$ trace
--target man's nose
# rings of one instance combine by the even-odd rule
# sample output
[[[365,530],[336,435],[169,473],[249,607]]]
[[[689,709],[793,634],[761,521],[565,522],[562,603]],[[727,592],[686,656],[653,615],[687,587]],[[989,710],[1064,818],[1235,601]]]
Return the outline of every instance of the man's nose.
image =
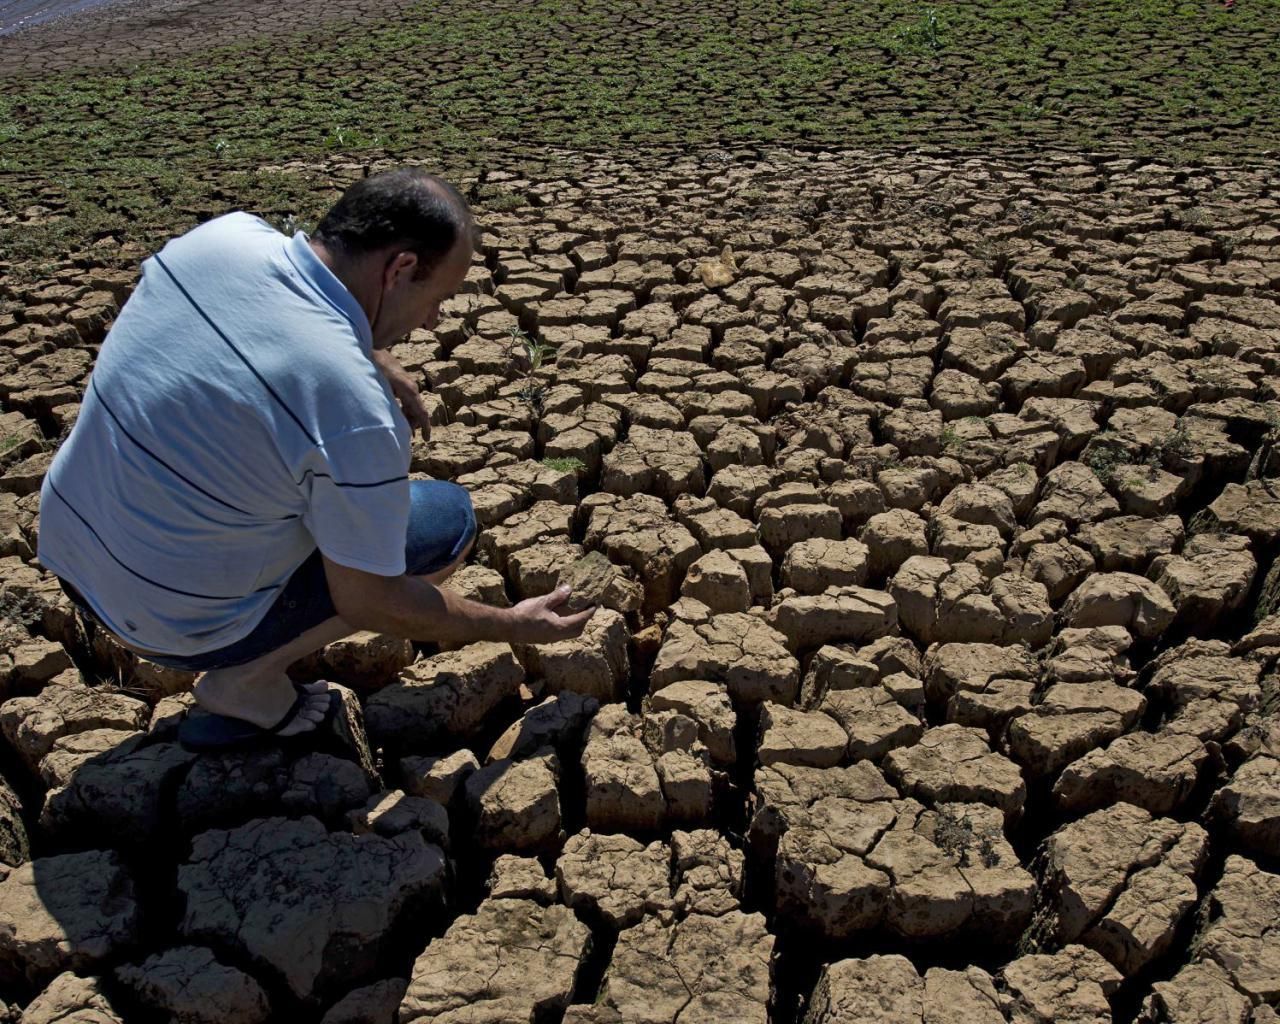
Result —
[[[439,306],[432,308],[427,314],[421,325],[422,329],[431,330],[437,325],[439,318]]]

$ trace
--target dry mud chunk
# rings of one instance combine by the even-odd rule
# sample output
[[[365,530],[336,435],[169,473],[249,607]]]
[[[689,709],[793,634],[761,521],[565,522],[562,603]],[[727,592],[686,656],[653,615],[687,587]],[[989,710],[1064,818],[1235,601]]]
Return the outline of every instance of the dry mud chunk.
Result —
[[[766,702],[762,705],[759,730],[758,756],[760,765],[785,763],[823,768],[837,765],[843,761],[850,740],[840,725],[830,717],[819,712],[799,711]]]
[[[1208,927],[1203,931],[1199,948],[1201,960],[1214,962],[1229,975],[1235,988],[1257,1003],[1274,1003],[1280,996],[1280,939],[1274,926],[1280,915],[1280,876],[1263,871],[1245,857],[1228,856],[1223,876],[1208,898]]]
[[[785,636],[753,615],[735,613],[715,616],[707,623],[693,627],[679,622],[672,623],[655,661],[650,677],[650,693],[656,693],[672,683],[687,680],[704,680],[725,684],[734,702],[753,703],[769,700],[786,705],[794,703],[799,683],[799,667],[795,657],[787,650]]]
[[[190,858],[178,871],[178,888],[187,902],[179,930],[187,938],[222,943],[286,984],[297,998],[310,1001],[369,977],[377,963],[385,937],[402,915],[441,898],[447,864],[442,851],[414,832],[388,838],[327,833],[318,820],[269,818],[230,831],[212,830],[194,838]]]
[[[1163,818],[1153,819],[1145,810],[1126,804],[1116,804],[1065,826],[1046,841],[1045,892],[1056,910],[1058,936],[1062,942],[1082,942],[1099,952],[1126,975],[1136,973],[1165,952],[1172,944],[1177,926],[1199,899],[1194,880],[1207,854],[1208,835],[1198,826]]]
[[[752,594],[747,574],[741,563],[724,550],[713,550],[696,561],[689,569],[681,588],[681,595],[699,601],[714,613],[746,612],[752,603]]]
[[[1011,1001],[1007,1012],[1011,1024],[1113,1024],[1110,1000],[1122,981],[1122,976],[1098,953],[1081,945],[1070,945],[1055,954],[1033,954],[1016,959],[1000,972],[1000,978]]]
[[[406,991],[408,983],[405,979],[394,978],[380,981],[352,990],[325,1013],[319,1024],[394,1024],[396,1013]]]
[[[1260,751],[1237,769],[1232,779],[1215,794],[1212,810],[1219,820],[1225,821],[1235,838],[1248,849],[1267,856],[1280,856],[1280,760],[1265,751]]]
[[[1259,680],[1262,666],[1248,659],[1229,656],[1226,643],[1189,641],[1157,658],[1149,688],[1177,708],[1183,708],[1195,701],[1210,700],[1233,704],[1244,712],[1256,707],[1262,696]]]
[[[717,917],[695,913],[682,920],[668,923],[653,915],[620,934],[596,1006],[614,1012],[628,1024],[677,1024],[683,1022],[735,1021],[744,1024],[766,1024],[771,993],[771,967],[774,939],[766,930],[764,916],[731,911]]]
[[[1178,516],[1171,516],[1158,520],[1150,520],[1137,517],[1116,517],[1100,523],[1085,524],[1076,533],[1083,545],[1091,550],[1098,568],[1106,572],[1122,571],[1143,573],[1157,556],[1171,554],[1181,546],[1184,534],[1182,522]]]
[[[685,495],[675,499],[673,510],[677,519],[692,535],[703,550],[709,552],[714,549],[736,550],[754,546],[757,542],[757,529],[751,522],[736,513],[716,505],[712,499]]]
[[[576,612],[594,605],[604,606],[624,613],[637,610],[640,604],[640,588],[630,580],[600,552],[589,552],[562,570],[557,580],[557,586],[568,585],[572,592],[564,607],[566,613]]]
[[[661,783],[652,756],[639,736],[639,721],[627,712],[625,705],[613,704],[601,708],[592,722],[582,757],[587,796],[586,816],[589,827],[598,831],[653,831],[659,827],[666,813],[666,806]]]
[[[899,955],[875,955],[863,960],[841,960],[824,968],[810,1001],[803,1024],[984,1024],[1005,1024],[1006,1019],[1001,1010],[1002,1000],[988,974],[975,966],[959,971],[931,967],[922,978],[908,959]]]
[[[777,471],[770,467],[758,466],[729,466],[715,472],[708,489],[708,496],[717,502],[720,506],[741,516],[748,517],[752,515],[757,500],[777,485],[778,479]]]
[[[507,852],[544,849],[555,844],[561,836],[561,811],[557,785],[559,770],[558,760],[553,753],[519,761],[499,760],[470,775],[463,785],[468,808],[475,821],[473,836],[475,842],[484,849]]]
[[[895,629],[897,621],[897,610],[894,599],[880,591],[853,586],[833,589],[818,595],[789,597],[775,604],[768,616],[768,623],[786,637],[789,648],[795,651],[808,650],[830,643],[847,642],[863,643],[886,635]]]
[[[269,1020],[271,1013],[268,1000],[260,985],[250,976],[217,960],[212,950],[196,946],[183,946],[149,957],[141,963],[122,966],[115,971],[115,977],[141,1005],[158,1014],[168,1014],[171,1019],[188,1024],[260,1024]]]
[[[1016,574],[1001,574],[988,583],[977,566],[969,563],[953,564],[945,559],[927,556],[914,556],[908,559],[889,582],[889,591],[897,603],[899,619],[904,629],[922,642],[977,642],[1027,643],[1037,647],[1048,640],[1052,630],[1052,612],[1044,586]]]
[[[1070,595],[1063,607],[1063,619],[1070,627],[1122,626],[1141,639],[1151,639],[1159,635],[1171,625],[1176,615],[1176,609],[1164,591],[1148,580],[1130,573],[1116,572],[1092,575]]]
[[[530,899],[547,906],[557,901],[557,885],[554,879],[548,878],[538,858],[504,854],[496,858],[488,882],[489,896],[494,899]]]
[[[1031,523],[1037,523],[1049,518],[1056,518],[1074,526],[1107,518],[1119,513],[1119,507],[1090,468],[1080,462],[1067,462],[1051,470],[1045,477],[1038,502],[1031,513]]]
[[[1145,698],[1135,691],[1108,683],[1079,683],[1053,685],[1029,714],[1014,719],[1009,725],[1005,741],[1011,755],[1033,777],[1051,777],[1072,761],[1118,737],[1136,724],[1146,706]]]
[[[125,1024],[101,990],[98,977],[82,978],[68,972],[59,975],[28,1005],[19,1018],[12,1018],[20,1024]]]
[[[696,722],[699,741],[705,746],[712,761],[721,765],[730,765],[736,761],[734,733],[736,716],[725,685],[706,681],[690,680],[671,684],[647,697],[645,706],[646,714],[675,710]]]
[[[247,820],[275,813],[309,814],[335,825],[343,822],[348,811],[362,807],[375,788],[376,778],[372,772],[351,761],[320,753],[310,753],[292,761],[278,746],[261,749],[201,756],[191,767],[177,791],[176,817],[186,831],[244,824]]]
[[[1209,755],[1203,743],[1196,736],[1163,731],[1158,733],[1137,732],[1119,737],[1103,750],[1094,750],[1067,766],[1054,784],[1053,796],[1060,807],[1078,813],[1120,802],[1136,805],[1154,814],[1168,814],[1182,805],[1192,793]]]
[[[586,830],[568,839],[556,865],[556,875],[562,900],[568,907],[603,920],[614,929],[626,928],[640,921],[642,916],[671,908],[670,873],[671,850],[664,844],[656,841],[647,846],[625,835],[599,835]]]
[[[932,646],[927,651],[923,667],[927,696],[931,702],[940,703],[963,691],[983,691],[992,680],[1005,679],[1031,682],[1039,677],[1038,660],[1025,647],[975,643],[946,643]]]
[[[140,939],[140,910],[135,900],[134,883],[116,852],[91,851],[40,858],[13,869],[0,883],[0,967],[10,978],[21,978],[37,987],[64,971],[85,971],[134,945]]]
[[[538,542],[557,538],[568,540],[575,506],[544,501],[535,504],[526,511],[518,513],[481,533],[477,541],[477,550],[490,567],[500,572],[504,569],[508,558],[515,552],[529,547]]]
[[[1012,364],[1028,346],[1022,333],[1003,323],[988,323],[979,328],[964,326],[950,329],[942,358],[943,365],[959,369],[983,381],[996,381],[1003,371]]]
[[[145,730],[150,708],[143,702],[124,695],[79,686],[69,687],[48,687],[39,697],[17,697],[0,705],[0,729],[33,772],[61,736],[98,729]]]
[[[802,541],[820,538],[837,541],[841,538],[842,520],[839,510],[827,504],[801,504],[797,503],[774,507],[766,507],[759,514],[760,541],[766,549],[776,556],[781,556],[794,545]]]
[[[868,759],[877,760],[890,750],[915,743],[924,730],[920,720],[901,705],[892,693],[880,685],[848,690],[828,690],[817,710],[834,719],[846,733],[847,739],[844,760],[849,761]]]
[[[1280,499],[1273,495],[1261,481],[1253,481],[1245,485],[1227,484],[1222,493],[1209,507],[1203,515],[1207,525],[1211,524],[1219,532],[1230,534],[1242,534],[1257,544],[1265,546],[1272,544],[1280,537]]]
[[[1249,541],[1243,537],[1226,535],[1198,534],[1189,541],[1181,554],[1159,557],[1152,562],[1148,574],[1170,597],[1178,611],[1179,617],[1199,630],[1217,621],[1224,612],[1239,610],[1251,588],[1258,564],[1249,550]]]
[[[22,816],[22,806],[19,797],[4,777],[0,774],[0,872],[4,865],[16,866],[29,858],[30,851],[27,832]]]
[[[91,840],[112,836],[112,844],[149,843],[162,831],[166,796],[195,756],[172,742],[143,746],[139,737],[111,747],[102,753],[87,757],[70,772],[64,784],[47,794],[40,820],[42,827],[65,841],[72,835]]]
[[[379,691],[368,700],[365,711],[370,737],[374,744],[406,748],[430,746],[447,738],[464,738],[478,729],[504,700],[513,697],[526,676],[507,644],[484,642],[419,661],[406,670],[401,681]]]
[[[641,493],[651,493],[670,501],[683,494],[701,494],[705,486],[704,468],[700,449],[692,436],[683,432],[650,429],[642,426],[633,426],[626,441],[619,443],[604,459],[601,483],[602,490],[625,496]]]
[[[590,946],[590,932],[566,906],[544,906],[525,900],[490,899],[483,902],[474,914],[460,917],[417,958],[398,1016],[400,1022],[430,1021],[434,1024],[468,1024],[472,1022],[531,1021],[563,1009],[568,1003],[579,967]]]
[[[1154,983],[1152,994],[1146,999],[1138,1019],[1139,1024],[1250,1024],[1252,1007],[1249,998],[1235,989],[1225,971],[1213,961],[1193,963],[1182,968],[1171,980]]]
[[[486,761],[490,762],[504,758],[517,759],[533,755],[543,746],[550,746],[560,751],[577,746],[585,729],[599,707],[599,701],[593,697],[584,697],[574,692],[566,692],[549,697],[528,711],[502,734],[490,749]]]
[[[663,501],[650,495],[636,495],[629,498],[602,497],[593,504],[587,504],[589,518],[584,545],[590,549],[602,550],[611,560],[630,566],[645,585],[645,610],[652,612],[669,606],[675,599],[685,572],[701,553],[697,543],[686,528],[671,520]]]
[[[531,677],[543,681],[548,691],[554,694],[570,691],[607,701],[618,699],[624,690],[630,670],[627,646],[630,634],[623,616],[611,609],[598,609],[578,637],[542,645],[521,647],[518,652]]]
[[[361,631],[325,647],[307,666],[308,670],[323,678],[334,680],[350,687],[362,694],[368,694],[394,681],[400,672],[414,661],[416,653],[410,640],[367,631]]]
[[[741,851],[733,849],[722,835],[707,828],[693,831],[675,831],[672,836],[672,865],[677,886],[673,902],[682,913],[721,914],[738,909],[743,885],[745,856]]]
[[[787,551],[782,563],[782,583],[802,594],[820,594],[829,587],[861,586],[866,581],[868,561],[868,548],[855,539],[841,540],[814,539],[797,543]]]
[[[981,802],[997,807],[1010,819],[1020,814],[1026,795],[1026,789],[1019,766],[989,749],[984,732],[979,730],[950,724],[927,730],[913,746],[892,751],[884,759],[885,774],[907,795],[913,796],[931,805],[943,802]]]

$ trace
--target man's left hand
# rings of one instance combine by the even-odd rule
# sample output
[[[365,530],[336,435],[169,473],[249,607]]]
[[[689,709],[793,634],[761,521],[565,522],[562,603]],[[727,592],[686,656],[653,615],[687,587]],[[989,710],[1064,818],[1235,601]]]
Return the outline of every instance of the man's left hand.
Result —
[[[424,441],[430,440],[430,415],[414,380],[388,351],[383,349],[375,349],[372,354],[373,360],[385,377],[411,428],[420,430]]]

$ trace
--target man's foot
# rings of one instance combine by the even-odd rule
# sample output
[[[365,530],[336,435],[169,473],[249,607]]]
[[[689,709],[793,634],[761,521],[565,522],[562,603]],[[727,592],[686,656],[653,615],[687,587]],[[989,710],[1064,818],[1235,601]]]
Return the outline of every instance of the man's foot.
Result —
[[[324,681],[296,686],[283,674],[271,680],[247,679],[234,668],[206,672],[195,685],[193,693],[200,707],[215,714],[246,721],[262,729],[273,730],[289,713],[301,696],[306,698],[287,724],[275,731],[275,735],[286,737],[314,730],[324,719],[330,707],[330,693]]]

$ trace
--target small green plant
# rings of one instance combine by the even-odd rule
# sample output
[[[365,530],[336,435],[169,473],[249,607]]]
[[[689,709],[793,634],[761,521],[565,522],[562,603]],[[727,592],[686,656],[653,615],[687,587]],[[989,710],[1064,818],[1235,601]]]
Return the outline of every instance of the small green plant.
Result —
[[[936,845],[947,855],[955,858],[959,867],[968,866],[970,849],[974,845],[976,838],[972,823],[968,816],[958,817],[947,809],[937,811],[933,838]]]
[[[554,361],[555,348],[533,337],[516,325],[508,330],[511,340],[507,351],[516,366],[521,386],[518,393],[521,399],[528,404],[535,417],[541,417],[546,393],[546,384],[537,376],[543,365]]]
[[[543,458],[542,465],[558,472],[572,472],[577,473],[586,470],[586,464],[580,459],[576,457],[566,457],[562,458]]]
[[[936,8],[928,7],[912,22],[899,28],[894,36],[899,48],[902,52],[937,53],[944,48],[943,27]]]
[[[1092,445],[1086,450],[1083,461],[1094,473],[1105,486],[1114,480],[1116,472],[1119,466],[1127,463],[1129,456],[1120,448],[1102,445],[1096,446]]]

